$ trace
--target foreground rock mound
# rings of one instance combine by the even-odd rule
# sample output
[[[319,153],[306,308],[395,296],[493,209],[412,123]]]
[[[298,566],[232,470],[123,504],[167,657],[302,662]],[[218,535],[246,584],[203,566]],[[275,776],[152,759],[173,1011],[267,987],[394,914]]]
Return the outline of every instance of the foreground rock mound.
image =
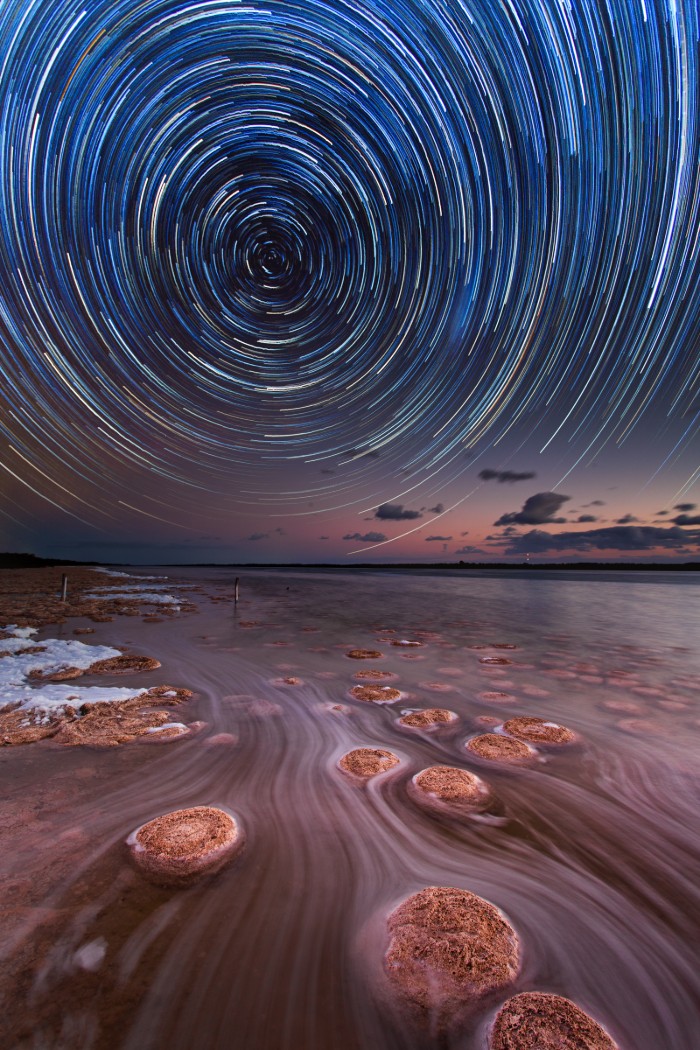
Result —
[[[578,739],[573,731],[562,725],[536,717],[528,716],[511,718],[503,724],[503,730],[511,736],[525,741],[537,744],[562,745],[573,743]]]
[[[356,777],[369,778],[384,772],[399,764],[399,758],[390,751],[383,749],[360,748],[349,752],[340,759],[338,764],[343,771]]]
[[[473,773],[458,768],[445,766],[435,766],[424,769],[413,777],[413,785],[426,800],[445,804],[451,807],[467,809],[479,809],[487,805],[490,798],[490,790],[486,783]]]
[[[446,709],[435,708],[413,712],[399,719],[399,724],[412,728],[428,728],[436,725],[449,723],[457,720],[457,715],[453,712]]]
[[[486,760],[509,764],[526,764],[532,762],[537,756],[537,752],[525,742],[501,735],[488,733],[474,737],[467,742],[466,749],[481,758]]]
[[[497,1015],[489,1037],[489,1050],[618,1050],[617,1045],[600,1025],[570,1000],[553,994],[534,992],[518,994],[507,1001]]]
[[[219,871],[242,846],[243,838],[242,832],[235,820],[222,810],[212,807],[196,807],[172,812],[156,818],[136,829],[126,840],[134,863],[152,882],[168,886],[186,886],[206,875]]]
[[[429,887],[404,900],[389,916],[388,927],[391,939],[385,958],[385,973],[399,997],[441,1029],[460,1018],[478,1001],[509,984],[519,972],[520,954],[518,937],[504,916],[494,905],[470,892],[457,888]]]

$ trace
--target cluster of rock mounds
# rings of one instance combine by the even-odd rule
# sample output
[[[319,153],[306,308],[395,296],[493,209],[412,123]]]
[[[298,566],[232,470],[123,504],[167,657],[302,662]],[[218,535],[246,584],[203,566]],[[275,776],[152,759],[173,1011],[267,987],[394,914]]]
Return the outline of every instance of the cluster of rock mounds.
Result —
[[[462,888],[430,886],[405,898],[389,915],[385,924],[389,942],[384,955],[384,973],[389,993],[419,1024],[438,1034],[460,1025],[473,1013],[513,986],[521,971],[522,944],[508,918],[494,904]],[[488,1050],[618,1050],[617,1045],[599,1023],[568,999],[545,992],[524,992],[505,1000],[489,1027]]]
[[[533,716],[520,716],[504,721],[499,732],[481,734],[468,740],[465,746],[468,751],[481,759],[506,764],[520,765],[532,763],[540,757],[537,747],[558,747],[570,745],[578,742],[578,735],[561,724]]]

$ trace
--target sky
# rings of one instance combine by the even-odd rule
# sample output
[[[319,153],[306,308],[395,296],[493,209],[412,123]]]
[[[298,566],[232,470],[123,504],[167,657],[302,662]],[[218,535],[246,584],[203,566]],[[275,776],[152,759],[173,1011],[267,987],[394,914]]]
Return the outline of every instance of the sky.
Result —
[[[4,0],[0,19],[0,549],[103,562],[260,562],[688,560],[700,558],[700,166],[699,9],[692,0],[170,0]]]

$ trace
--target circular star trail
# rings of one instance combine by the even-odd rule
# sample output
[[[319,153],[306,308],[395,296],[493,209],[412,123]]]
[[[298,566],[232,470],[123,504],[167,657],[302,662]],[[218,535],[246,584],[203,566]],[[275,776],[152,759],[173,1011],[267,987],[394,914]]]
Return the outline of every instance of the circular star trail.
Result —
[[[574,443],[576,454],[629,434],[648,413],[682,413],[697,405],[698,241],[698,13],[695,3],[657,1],[536,2],[203,0],[187,4],[163,0],[7,0],[0,12],[3,64],[0,73],[0,256],[5,468],[60,505],[90,515],[118,499],[215,507],[255,484],[264,492],[266,465],[337,464],[380,452],[383,464],[411,464],[417,476],[436,477],[466,449],[512,432]],[[331,502],[352,501],[359,471],[335,479]]]

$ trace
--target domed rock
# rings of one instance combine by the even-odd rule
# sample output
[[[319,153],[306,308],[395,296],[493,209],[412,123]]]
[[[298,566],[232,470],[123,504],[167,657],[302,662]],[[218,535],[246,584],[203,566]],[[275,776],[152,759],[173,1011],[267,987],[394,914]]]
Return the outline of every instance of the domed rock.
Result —
[[[413,712],[408,714],[399,719],[399,724],[412,728],[428,728],[435,725],[453,722],[457,719],[457,715],[453,712],[446,709],[434,708]]]
[[[460,1018],[473,1004],[496,990],[506,987],[518,973],[520,962],[519,938],[503,914],[491,903],[465,890],[447,887],[429,887],[406,898],[389,916],[387,925],[391,940],[383,962],[388,981],[399,997],[441,1027]]]
[[[200,806],[171,812],[156,818],[138,828],[128,837],[127,842],[134,863],[154,883],[169,886],[184,886],[221,869],[242,846],[243,834],[234,818],[222,810],[214,807]]]
[[[401,692],[397,689],[386,686],[381,687],[377,686],[356,686],[349,690],[354,699],[366,702],[385,703],[393,702],[397,700],[401,697]]]
[[[471,738],[465,745],[468,750],[486,760],[510,764],[522,764],[532,762],[538,753],[525,742],[502,735],[487,733]]]
[[[522,716],[507,720],[503,725],[503,730],[511,736],[526,742],[555,745],[563,745],[575,742],[578,738],[573,731],[562,725],[536,717],[528,716]]]
[[[369,778],[389,770],[400,763],[399,758],[389,750],[368,748],[360,748],[351,751],[342,756],[338,763],[341,770],[356,777]]]
[[[535,992],[525,992],[510,998],[501,1008],[496,1017],[489,1036],[489,1050],[618,1050],[617,1045],[600,1025],[570,1000],[554,994]]]
[[[456,808],[475,809],[482,808],[489,802],[490,790],[485,782],[469,771],[453,767],[443,766],[434,766],[424,769],[413,777],[412,782],[414,788],[429,800]]]

